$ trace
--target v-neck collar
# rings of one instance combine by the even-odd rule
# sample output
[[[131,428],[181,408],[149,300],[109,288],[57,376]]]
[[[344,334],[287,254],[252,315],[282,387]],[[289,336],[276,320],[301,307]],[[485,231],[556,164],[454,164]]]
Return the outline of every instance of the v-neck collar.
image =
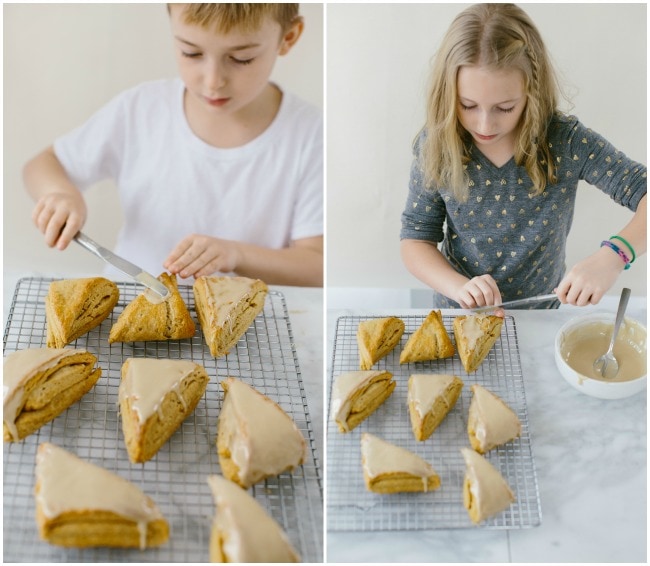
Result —
[[[506,162],[501,166],[496,165],[480,151],[476,145],[473,142],[470,147],[470,154],[473,159],[480,162],[482,166],[486,166],[495,171],[501,171],[509,166],[514,160],[514,155]]]

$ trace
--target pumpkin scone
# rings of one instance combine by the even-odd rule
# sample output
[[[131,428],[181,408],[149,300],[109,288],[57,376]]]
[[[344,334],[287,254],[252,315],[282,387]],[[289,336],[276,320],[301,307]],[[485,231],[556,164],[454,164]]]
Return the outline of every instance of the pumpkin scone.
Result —
[[[472,522],[477,524],[505,510],[515,501],[515,497],[510,487],[499,471],[483,456],[468,448],[461,449],[466,468],[463,484],[463,503]]]
[[[336,377],[333,384],[331,405],[332,419],[337,423],[339,431],[343,433],[351,431],[377,409],[392,393],[396,385],[391,372],[375,370],[359,370],[341,374]]]
[[[210,539],[210,561],[214,563],[291,563],[300,562],[300,556],[291,544],[283,529],[249,493],[230,480],[214,474],[207,479],[212,492],[216,508],[216,512],[212,525]]]
[[[75,455],[51,443],[41,443],[37,449],[35,475],[36,520],[40,538],[52,544],[67,547],[131,547],[143,549],[165,543],[169,537],[169,525],[152,499],[146,495],[133,483],[120,476],[101,467],[81,459]]]
[[[390,353],[398,344],[405,329],[404,321],[396,317],[384,317],[386,318],[369,319],[359,323],[357,331],[357,340],[360,358],[360,370],[370,370],[375,363]]]
[[[400,355],[400,364],[414,362],[418,362],[451,357],[455,354],[455,349],[442,320],[441,310],[432,310],[424,320],[420,327],[409,337]]]
[[[461,393],[464,383],[458,376],[437,374],[414,374],[409,377],[407,402],[408,402],[411,424],[414,436],[417,440],[422,441],[430,437],[456,403]]]
[[[386,494],[404,492],[423,492],[436,490],[441,486],[440,478],[433,467],[427,462],[416,454],[409,450],[386,441],[370,433],[363,433],[361,439],[361,450],[364,479],[367,489],[373,492]]]
[[[471,388],[473,394],[469,409],[467,429],[470,442],[475,451],[483,454],[494,448],[517,438],[521,433],[521,423],[515,412],[498,396],[484,387],[474,383]]]
[[[5,357],[3,367],[3,436],[5,441],[18,441],[33,433],[83,397],[95,384],[101,375],[101,368],[95,368],[97,357],[85,350],[69,348],[58,349],[50,348],[29,348],[13,352]]]
[[[461,361],[467,373],[475,372],[486,357],[500,336],[503,321],[502,317],[491,315],[475,314],[477,315],[461,315],[456,317],[453,322],[456,345]]]
[[[98,325],[109,316],[119,299],[119,290],[116,284],[103,277],[59,280],[50,283],[45,300],[46,324],[46,345],[51,348],[61,348],[87,333]]]
[[[195,332],[195,325],[184,301],[179,292],[175,274],[162,273],[158,278],[167,288],[170,292],[165,300],[153,302],[144,291],[126,306],[111,329],[109,336],[109,343],[120,342],[149,341],[158,341],[191,338]]]

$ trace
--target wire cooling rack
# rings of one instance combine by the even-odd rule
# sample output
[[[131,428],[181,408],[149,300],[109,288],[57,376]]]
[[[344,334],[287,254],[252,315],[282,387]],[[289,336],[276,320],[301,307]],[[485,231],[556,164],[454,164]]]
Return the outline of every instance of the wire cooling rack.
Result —
[[[195,336],[187,340],[107,344],[110,328],[124,308],[143,289],[134,283],[118,283],[120,299],[112,314],[100,325],[69,346],[88,350],[97,356],[103,374],[92,390],[51,422],[21,442],[4,444],[3,497],[4,562],[129,562],[203,562],[208,560],[210,530],[215,509],[206,476],[220,473],[216,445],[217,421],[223,396],[219,382],[229,375],[241,379],[277,402],[293,419],[305,438],[309,448],[305,464],[290,473],[285,473],[253,486],[250,492],[283,528],[304,562],[323,562],[323,493],[311,422],[295,349],[285,300],[281,293],[272,290],[267,297],[264,309],[228,356],[216,359],[211,356],[198,324]],[[170,539],[165,545],[143,551],[111,548],[65,549],[40,541],[35,521],[34,480],[35,455],[38,445],[46,441],[56,444],[135,483],[155,501],[170,524]],[[193,412],[152,460],[144,464],[130,464],[124,445],[118,408],[118,390],[122,362],[129,357],[187,359],[203,365],[211,378],[205,395]],[[25,278],[17,283],[4,335],[4,353],[31,347],[44,347],[46,339],[44,300],[51,279]],[[178,286],[193,318],[197,321],[191,286]]]
[[[356,334],[360,322],[374,317],[340,317],[337,321],[330,386],[330,411],[327,428],[327,525],[329,531],[429,530],[451,528],[475,528],[464,507],[462,489],[465,467],[460,448],[470,446],[467,434],[467,417],[471,396],[471,385],[476,383],[484,386],[502,398],[517,414],[522,424],[521,437],[489,452],[486,457],[502,474],[515,494],[517,501],[504,512],[480,524],[480,528],[507,529],[534,527],[542,522],[536,474],[531,447],[526,401],[514,318],[506,316],[500,337],[478,370],[470,375],[465,372],[457,353],[452,358],[399,365],[399,355],[408,338],[422,323],[425,316],[400,316],[405,324],[405,331],[398,346],[371,369],[391,371],[397,384],[391,396],[372,414],[356,428],[345,434],[339,432],[331,414],[331,386],[336,375],[359,369],[359,357]],[[433,465],[441,479],[441,487],[436,491],[425,493],[376,494],[366,490],[361,463],[360,439],[363,432],[369,432],[385,440],[411,450]],[[463,380],[464,386],[457,403],[428,440],[422,442],[415,440],[411,427],[407,399],[409,376],[416,373],[436,373],[457,375]],[[443,315],[443,322],[453,340],[453,316]]]

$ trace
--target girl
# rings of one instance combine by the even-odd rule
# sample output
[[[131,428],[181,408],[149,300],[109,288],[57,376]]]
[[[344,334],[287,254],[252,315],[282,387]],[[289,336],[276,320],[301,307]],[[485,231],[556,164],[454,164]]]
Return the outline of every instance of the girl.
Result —
[[[436,291],[436,306],[469,308],[554,292],[559,300],[537,304],[537,308],[558,307],[560,302],[581,306],[598,303],[622,271],[646,250],[646,210],[647,170],[612,147],[604,138],[584,126],[574,117],[559,113],[557,82],[540,34],[525,12],[513,4],[477,4],[462,12],[453,22],[444,39],[433,66],[425,126],[415,142],[408,199],[402,216],[401,247],[402,258],[409,271]],[[573,216],[577,186],[581,179],[609,194],[614,201],[636,212],[627,225],[603,240],[600,249],[565,272],[565,247]]]

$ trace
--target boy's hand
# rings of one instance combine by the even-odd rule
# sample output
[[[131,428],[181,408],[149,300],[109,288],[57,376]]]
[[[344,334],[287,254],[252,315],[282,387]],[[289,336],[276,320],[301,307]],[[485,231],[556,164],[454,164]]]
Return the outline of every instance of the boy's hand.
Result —
[[[64,250],[69,244],[78,231],[82,228],[85,222],[87,213],[86,206],[82,196],[73,194],[54,192],[45,195],[38,200],[32,214],[32,218],[36,226],[45,237],[46,244],[50,247],[56,246],[59,250]]]
[[[169,272],[180,275],[182,278],[206,276],[217,272],[232,273],[240,262],[240,251],[237,242],[215,238],[203,235],[192,234],[181,241],[170,254],[163,265]]]
[[[468,309],[476,307],[488,306],[498,304],[502,302],[501,295],[496,282],[489,274],[474,277],[468,281],[459,289],[455,298],[462,308]]]
[[[601,247],[598,251],[575,265],[565,276],[555,291],[561,303],[579,306],[585,306],[589,304],[598,304],[606,292],[613,286],[625,265],[619,256],[610,249]]]

